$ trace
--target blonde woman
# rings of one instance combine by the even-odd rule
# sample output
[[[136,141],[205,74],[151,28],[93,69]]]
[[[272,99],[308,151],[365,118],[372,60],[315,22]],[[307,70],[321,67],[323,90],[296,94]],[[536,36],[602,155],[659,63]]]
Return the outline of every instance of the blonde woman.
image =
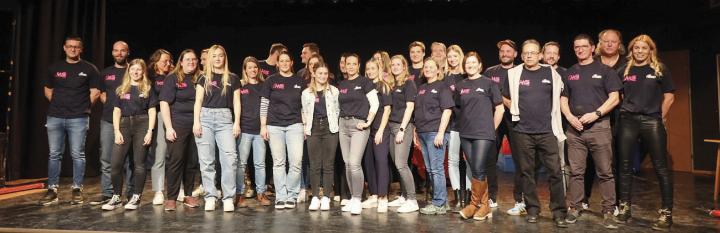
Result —
[[[631,216],[630,204],[632,191],[632,179],[631,164],[634,145],[640,140],[647,147],[655,169],[660,187],[662,202],[658,220],[651,226],[655,230],[669,230],[672,224],[673,192],[672,171],[668,168],[667,153],[667,135],[664,123],[667,118],[669,110],[674,100],[674,87],[671,74],[658,58],[656,45],[652,38],[647,35],[641,35],[634,38],[629,44],[629,52],[627,66],[620,69],[620,74],[623,78],[623,98],[620,108],[620,118],[618,124],[619,175],[617,180],[619,184],[619,213],[616,220],[621,223],[627,222]]]
[[[460,134],[457,125],[457,120],[459,116],[453,113],[448,127],[449,131],[448,150],[448,172],[449,178],[455,199],[455,210],[459,210],[465,206],[469,200],[471,170],[469,168],[467,161],[465,161],[466,167],[466,174],[460,174],[459,164],[463,160],[460,152],[461,146]],[[456,92],[456,84],[460,83],[466,76],[462,63],[464,59],[464,54],[460,46],[456,45],[452,45],[447,48],[446,62],[447,60],[447,71],[444,80],[453,92]],[[461,191],[461,178],[465,176],[465,185]],[[458,109],[454,107],[454,112],[457,113]]]
[[[146,178],[145,158],[152,140],[156,116],[157,95],[151,90],[153,86],[146,74],[147,69],[143,59],[134,59],[129,64],[121,85],[111,93],[118,97],[114,99],[113,122],[115,141],[113,149],[111,166],[111,175],[114,193],[109,202],[102,206],[102,210],[112,210],[122,204],[120,197],[122,190],[123,169],[128,152],[132,147],[134,166],[134,185],[133,194],[125,206],[125,209],[134,210],[139,206]]]

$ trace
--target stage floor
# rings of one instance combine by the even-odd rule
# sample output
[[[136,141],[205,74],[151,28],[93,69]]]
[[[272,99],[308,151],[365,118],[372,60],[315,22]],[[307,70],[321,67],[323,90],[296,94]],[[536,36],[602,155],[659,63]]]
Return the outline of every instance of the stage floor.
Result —
[[[67,202],[71,192],[67,189],[69,180],[64,178],[61,193],[61,204],[49,207],[39,207],[35,203],[43,194],[25,195],[8,200],[0,201],[0,231],[46,232],[50,229],[58,230],[85,231],[166,232],[281,232],[285,233],[302,232],[500,232],[628,232],[653,232],[649,227],[656,217],[656,211],[660,204],[659,188],[653,171],[646,171],[637,176],[634,190],[633,221],[617,230],[606,230],[600,224],[600,196],[596,185],[591,200],[589,213],[585,212],[578,222],[565,229],[554,228],[547,206],[548,192],[545,177],[541,177],[539,192],[543,206],[540,222],[536,224],[528,224],[523,216],[508,216],[505,211],[513,206],[511,173],[501,173],[500,180],[499,208],[494,210],[492,220],[486,222],[464,221],[455,213],[438,216],[426,216],[418,213],[400,214],[391,212],[379,214],[370,209],[357,216],[341,212],[335,201],[330,212],[309,212],[306,203],[299,204],[297,209],[276,211],[270,207],[256,207],[253,200],[250,208],[240,209],[233,213],[223,213],[220,208],[213,212],[204,212],[202,208],[192,209],[180,207],[174,212],[165,212],[162,206],[151,206],[152,195],[148,181],[142,206],[137,211],[125,211],[121,209],[113,211],[102,211],[99,206],[82,205],[73,207]],[[712,207],[712,177],[696,176],[685,173],[675,173],[675,199],[673,232],[720,232],[720,220],[709,216],[706,210]],[[99,194],[99,178],[88,178],[85,187],[86,200]],[[425,195],[418,195],[423,207]],[[394,183],[393,189],[398,190],[398,184]]]

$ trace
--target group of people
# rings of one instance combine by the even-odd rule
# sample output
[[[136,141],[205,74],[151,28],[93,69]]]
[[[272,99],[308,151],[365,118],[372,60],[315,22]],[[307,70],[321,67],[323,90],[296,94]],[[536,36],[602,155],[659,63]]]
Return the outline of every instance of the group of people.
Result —
[[[74,167],[71,204],[83,204],[82,188],[85,165],[84,150],[91,106],[99,98],[104,107],[101,125],[101,197],[95,202],[105,210],[139,208],[148,169],[152,173],[153,203],[175,211],[177,199],[190,208],[199,207],[201,202],[192,192],[200,174],[206,211],[214,211],[219,199],[225,212],[248,206],[244,196],[247,164],[251,151],[257,204],[278,209],[294,209],[308,188],[313,191],[308,210],[331,210],[331,197],[349,193],[340,203],[342,211],[356,215],[372,207],[381,213],[394,206],[397,213],[444,214],[451,210],[443,162],[448,161],[447,172],[459,215],[464,219],[487,220],[497,206],[498,187],[496,165],[502,138],[508,137],[516,170],[512,194],[516,204],[506,212],[511,215],[527,215],[527,222],[537,223],[541,205],[536,191],[537,168],[543,166],[549,178],[550,206],[555,226],[564,227],[576,222],[587,207],[594,176],[598,176],[602,205],[603,226],[611,229],[631,219],[632,163],[639,140],[650,154],[660,184],[662,204],[652,229],[667,230],[672,226],[672,182],[667,163],[665,121],[673,99],[673,84],[669,70],[658,60],[656,43],[647,35],[638,35],[624,48],[620,31],[609,29],[599,33],[598,44],[587,34],[575,36],[572,46],[578,63],[566,69],[558,66],[560,46],[556,41],[542,44],[531,38],[518,47],[511,39],[497,42],[500,64],[484,69],[482,58],[475,52],[463,52],[460,46],[433,42],[430,56],[426,58],[424,43],[416,41],[409,44],[409,59],[380,50],[364,62],[356,53],[342,53],[338,74],[332,74],[316,43],[303,44],[301,55],[304,68],[294,73],[294,59],[283,44],[272,44],[267,60],[245,57],[238,75],[229,70],[227,53],[221,45],[214,45],[198,54],[190,49],[181,51],[174,66],[172,54],[160,48],[146,62],[142,59],[129,59],[129,45],[121,40],[112,45],[114,64],[100,72],[90,63],[81,59],[82,39],[69,36],[64,43],[65,59],[50,66],[44,92],[49,102],[47,125],[50,152],[48,190],[40,202],[43,206],[57,203],[61,160],[67,136]],[[421,210],[416,197],[416,177],[408,161],[413,145],[421,149],[431,196]],[[271,154],[274,200],[268,196],[265,166],[267,140]],[[399,175],[401,193],[390,202],[391,165]],[[562,168],[569,168],[569,180],[566,188]],[[145,168],[146,157],[154,157],[151,168]],[[461,174],[460,163],[466,161],[467,173]],[[519,52],[523,64],[514,64]],[[335,161],[339,144],[341,161]],[[127,185],[126,193],[122,193],[123,179]],[[362,201],[366,182],[368,196]]]

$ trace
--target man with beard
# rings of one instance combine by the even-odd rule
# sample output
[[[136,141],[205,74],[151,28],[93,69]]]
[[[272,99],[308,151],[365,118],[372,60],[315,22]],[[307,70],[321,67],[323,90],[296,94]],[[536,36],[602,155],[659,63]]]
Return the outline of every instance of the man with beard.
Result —
[[[553,41],[549,41],[543,45],[542,52],[543,56],[542,59],[545,64],[550,65],[553,69],[557,70],[563,78],[567,69],[558,65],[560,57],[559,52],[560,47],[558,42]]]

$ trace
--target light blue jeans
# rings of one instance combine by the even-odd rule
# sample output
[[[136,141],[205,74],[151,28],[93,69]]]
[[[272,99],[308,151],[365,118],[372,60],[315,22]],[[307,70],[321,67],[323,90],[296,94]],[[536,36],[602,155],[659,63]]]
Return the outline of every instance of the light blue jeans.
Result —
[[[417,134],[421,142],[421,146],[425,149],[423,152],[423,159],[427,170],[433,183],[433,195],[432,204],[436,206],[444,206],[447,202],[447,193],[444,166],[444,156],[446,147],[448,143],[449,134],[445,133],[442,147],[435,147],[434,142],[437,132],[426,132]]]
[[[111,160],[114,143],[114,134],[113,123],[101,120],[100,126],[100,151],[101,193],[103,196],[110,197],[114,194],[111,176]],[[131,159],[132,156],[126,156],[125,161],[123,166],[125,170],[125,182],[123,182],[126,186],[127,193],[132,194],[134,183],[133,175],[134,165]]]
[[[448,171],[449,177],[451,184],[452,190],[460,190],[460,182],[461,176],[459,167],[461,159],[461,155],[460,151],[461,147],[461,141],[460,136],[458,131],[450,131],[448,145]],[[465,176],[466,180],[466,189],[471,190],[471,185],[470,177],[472,176],[470,167],[465,160],[466,168],[466,172]]]
[[[196,141],[201,172],[203,187],[206,193],[205,200],[208,201],[219,198],[215,184],[215,178],[216,174],[215,167],[215,149],[216,143],[219,150],[219,157],[221,168],[221,186],[223,193],[223,200],[231,200],[235,197],[236,185],[237,154],[235,140],[232,133],[233,124],[231,110],[228,108],[205,108],[203,107],[201,111],[200,120],[202,127],[202,136],[196,137]]]
[[[61,170],[61,163],[63,155],[65,151],[65,139],[68,138],[73,165],[73,188],[81,188],[83,182],[86,164],[85,155],[85,149],[86,137],[89,126],[89,117],[73,118],[59,118],[48,116],[46,126],[47,130],[49,150],[48,171],[48,188],[57,188],[59,185],[59,177]]]
[[[256,193],[261,194],[265,192],[266,186],[265,182],[266,180],[265,162],[266,150],[265,142],[261,136],[261,135],[242,133],[240,137],[237,140],[237,147],[239,158],[236,175],[236,193],[243,193],[245,188],[244,185],[246,165],[251,149],[253,153],[253,157],[255,177]]]
[[[300,187],[301,169],[302,163],[304,134],[301,122],[287,126],[274,126],[268,125],[267,128],[269,136],[269,143],[273,161],[273,177],[276,194],[275,202],[289,202],[287,201],[296,202]],[[286,163],[289,163],[289,169],[286,170]]]

